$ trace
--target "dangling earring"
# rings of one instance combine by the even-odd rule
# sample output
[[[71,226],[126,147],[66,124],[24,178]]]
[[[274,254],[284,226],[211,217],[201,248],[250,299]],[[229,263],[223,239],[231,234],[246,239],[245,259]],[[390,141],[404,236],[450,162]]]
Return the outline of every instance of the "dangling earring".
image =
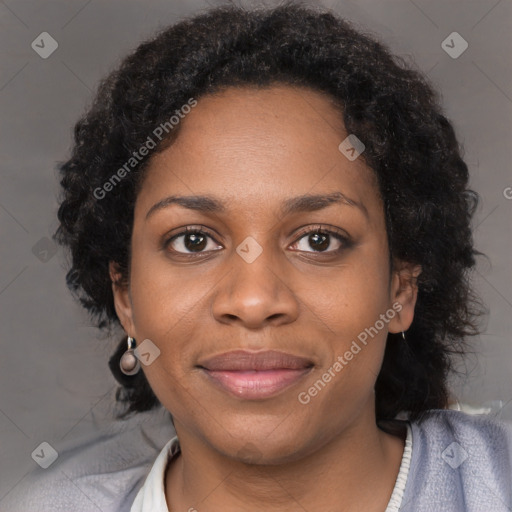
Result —
[[[138,359],[134,353],[134,349],[136,345],[134,338],[128,336],[127,341],[128,348],[126,352],[122,356],[120,360],[120,368],[122,372],[126,375],[133,375],[137,373],[140,369],[140,364]]]
[[[406,339],[404,331],[402,331],[402,337],[405,342],[406,340]]]

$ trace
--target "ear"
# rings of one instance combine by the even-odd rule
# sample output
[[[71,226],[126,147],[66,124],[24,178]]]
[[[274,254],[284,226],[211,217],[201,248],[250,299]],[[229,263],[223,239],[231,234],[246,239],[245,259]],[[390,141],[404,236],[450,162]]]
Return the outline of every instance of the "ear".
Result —
[[[135,330],[133,320],[133,316],[131,298],[129,292],[128,284],[122,281],[122,275],[116,262],[110,261],[109,264],[109,272],[112,283],[112,287],[115,309],[120,322],[126,333],[130,336],[135,337]]]
[[[394,333],[405,331],[409,328],[413,321],[414,315],[414,310],[417,298],[417,278],[420,274],[422,270],[421,266],[416,264],[395,260],[390,289],[390,297],[392,305],[397,303],[396,308],[397,313],[389,323],[389,332]]]

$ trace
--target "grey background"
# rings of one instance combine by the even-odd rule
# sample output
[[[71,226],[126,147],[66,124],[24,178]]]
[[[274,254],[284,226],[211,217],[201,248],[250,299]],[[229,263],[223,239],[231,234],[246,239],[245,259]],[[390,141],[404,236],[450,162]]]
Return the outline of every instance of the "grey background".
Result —
[[[173,22],[184,15],[221,3],[196,1],[76,0],[48,1],[0,0],[0,98],[1,120],[0,147],[0,330],[0,501],[36,467],[30,453],[44,440],[57,448],[112,422],[116,384],[106,364],[117,338],[101,336],[67,290],[64,279],[66,264],[64,256],[43,239],[55,232],[58,185],[54,166],[69,155],[72,127],[89,102],[99,79],[118,64],[121,58],[157,29]],[[483,198],[475,220],[476,246],[489,256],[490,263],[481,260],[474,281],[490,312],[484,335],[473,341],[475,355],[470,356],[462,369],[468,374],[453,381],[454,396],[461,402],[477,406],[494,401],[493,412],[503,418],[512,419],[512,345],[510,341],[512,310],[512,202],[503,192],[512,185],[511,166],[512,71],[511,0],[364,0],[356,2],[327,0],[315,3],[331,8],[376,36],[427,74],[441,92],[447,116],[453,121],[472,175],[472,186]],[[33,40],[43,31],[49,32],[60,46],[48,59],[43,59],[30,47]],[[457,60],[450,57],[440,45],[453,30],[461,34],[470,46]]]

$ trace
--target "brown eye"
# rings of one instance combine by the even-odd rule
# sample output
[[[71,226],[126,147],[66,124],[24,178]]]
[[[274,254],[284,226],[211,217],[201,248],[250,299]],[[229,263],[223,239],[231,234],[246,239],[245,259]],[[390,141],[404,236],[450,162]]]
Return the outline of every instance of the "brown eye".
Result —
[[[306,252],[331,253],[339,252],[351,245],[348,237],[336,232],[329,230],[316,228],[303,233],[302,235],[294,245],[297,246],[297,250]],[[334,244],[334,248],[328,249],[333,246]]]
[[[203,252],[208,252],[208,250],[213,250],[220,246],[208,242],[211,240],[216,241],[210,235],[203,231],[198,229],[193,229],[187,228],[187,229],[171,237],[165,244],[166,248],[172,247],[172,252],[186,255],[195,253],[199,254]]]

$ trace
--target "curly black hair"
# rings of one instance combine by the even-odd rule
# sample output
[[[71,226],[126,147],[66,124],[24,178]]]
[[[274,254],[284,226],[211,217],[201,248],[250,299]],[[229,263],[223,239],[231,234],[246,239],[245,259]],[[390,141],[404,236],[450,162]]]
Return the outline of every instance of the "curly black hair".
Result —
[[[404,343],[400,335],[388,334],[383,364],[376,383],[376,420],[391,419],[404,410],[410,418],[420,420],[424,411],[448,406],[448,375],[455,370],[452,355],[467,353],[467,336],[479,334],[477,319],[483,312],[480,301],[471,286],[470,273],[479,252],[474,249],[470,222],[478,203],[478,195],[468,188],[468,172],[451,122],[444,116],[438,93],[425,76],[371,35],[327,10],[289,2],[276,7],[247,10],[239,6],[226,5],[205,11],[159,31],[153,38],[141,44],[101,81],[91,106],[75,125],[73,154],[67,161],[58,163],[63,195],[58,214],[60,225],[53,238],[70,250],[72,265],[67,274],[67,284],[101,329],[118,325],[109,273],[109,261],[117,262],[126,283],[129,279],[130,245],[135,200],[150,156],[168,146],[179,134],[180,123],[160,140],[156,148],[127,170],[126,164],[156,130],[192,99],[236,86],[268,87],[277,84],[306,87],[324,93],[337,104],[348,133],[355,134],[366,146],[361,158],[376,175],[384,203],[390,257],[421,265],[414,319]],[[108,365],[121,385],[115,398],[127,406],[122,416],[160,406],[142,371],[130,378],[119,371],[119,359],[127,344],[124,336]],[[112,182],[113,172],[125,165],[122,179]]]

